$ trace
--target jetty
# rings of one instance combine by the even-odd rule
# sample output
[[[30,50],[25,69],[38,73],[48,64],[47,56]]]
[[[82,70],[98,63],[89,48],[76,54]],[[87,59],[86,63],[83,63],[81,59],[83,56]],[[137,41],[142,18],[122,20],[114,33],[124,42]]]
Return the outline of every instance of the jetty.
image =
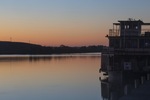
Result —
[[[139,87],[147,81],[145,80],[149,80],[150,74],[150,23],[145,23],[141,20],[137,20],[130,18],[127,20],[120,20],[116,23],[113,23],[113,28],[109,30],[109,34],[106,35],[109,41],[109,46],[104,48],[102,52],[101,59],[101,65],[100,72],[103,72],[106,77],[107,78],[101,79],[103,78],[100,78],[101,82],[102,93],[102,97],[107,100],[119,100],[122,96],[126,96],[130,94],[134,90],[136,91],[138,87]],[[141,90],[141,93],[144,94],[144,91]],[[121,99],[124,100],[129,100],[127,99]],[[106,76],[106,72],[108,75]]]

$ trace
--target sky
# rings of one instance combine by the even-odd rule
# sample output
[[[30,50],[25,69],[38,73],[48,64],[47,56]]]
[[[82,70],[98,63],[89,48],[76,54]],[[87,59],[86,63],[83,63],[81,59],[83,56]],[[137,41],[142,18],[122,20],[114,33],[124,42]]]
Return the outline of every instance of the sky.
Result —
[[[70,46],[95,45],[108,45],[108,39],[104,37],[107,35],[109,31],[112,27],[112,23],[121,20],[125,20],[129,18],[140,19],[146,22],[150,22],[150,15],[149,11],[150,7],[150,0],[0,0],[0,41],[13,41],[26,42],[48,46],[55,46],[66,45]]]

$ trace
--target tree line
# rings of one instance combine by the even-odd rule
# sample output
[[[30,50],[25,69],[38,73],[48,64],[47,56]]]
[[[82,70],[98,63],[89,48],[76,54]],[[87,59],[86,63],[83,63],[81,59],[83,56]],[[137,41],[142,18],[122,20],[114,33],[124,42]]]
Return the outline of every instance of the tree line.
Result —
[[[97,52],[101,52],[103,48],[103,46],[101,45],[94,46],[96,45],[87,46],[73,47],[62,45],[58,47],[47,46],[43,46],[35,44],[26,43],[20,42],[11,42],[1,41],[0,44],[0,54],[56,54],[71,53],[86,53]]]

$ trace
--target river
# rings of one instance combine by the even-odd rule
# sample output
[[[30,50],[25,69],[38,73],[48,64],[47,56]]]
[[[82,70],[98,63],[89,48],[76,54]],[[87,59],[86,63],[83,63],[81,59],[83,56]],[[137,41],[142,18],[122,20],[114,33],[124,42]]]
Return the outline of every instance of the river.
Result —
[[[89,53],[85,54],[76,54],[54,55],[46,55],[48,56],[40,55],[35,56],[31,55],[6,55],[0,56],[0,100],[102,100],[101,97],[101,88],[99,79],[100,73],[99,75],[100,61],[101,57],[99,53]]]

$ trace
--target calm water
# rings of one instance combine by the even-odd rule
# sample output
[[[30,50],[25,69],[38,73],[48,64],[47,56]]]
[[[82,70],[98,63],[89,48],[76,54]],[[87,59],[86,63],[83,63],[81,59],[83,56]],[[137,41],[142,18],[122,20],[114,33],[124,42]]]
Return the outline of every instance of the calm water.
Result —
[[[64,55],[42,56],[33,56],[35,57],[27,56],[10,56],[8,55],[4,56],[0,56],[0,100],[101,100],[101,88],[99,79],[100,73],[99,75],[100,59],[100,54],[72,54],[68,55]]]

